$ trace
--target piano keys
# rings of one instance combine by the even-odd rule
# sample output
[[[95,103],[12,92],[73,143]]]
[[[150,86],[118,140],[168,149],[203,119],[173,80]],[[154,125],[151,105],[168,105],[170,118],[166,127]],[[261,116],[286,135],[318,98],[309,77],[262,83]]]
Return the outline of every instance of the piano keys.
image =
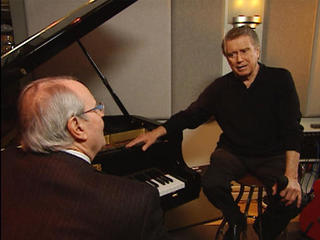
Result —
[[[170,194],[176,194],[177,191],[185,188],[185,182],[182,180],[176,178],[169,174],[164,173],[158,169],[146,169],[146,170],[139,173],[135,173],[135,174],[129,177],[132,179],[136,179],[140,181],[144,182],[157,189],[160,197]]]
[[[121,176],[144,182],[158,189],[162,208],[166,210],[173,208],[197,198],[199,195],[201,187],[201,182],[199,173],[188,167],[183,158],[181,145],[183,136],[181,132],[170,135],[164,136],[148,148],[145,152],[141,150],[141,145],[135,146],[131,148],[124,147],[130,139],[125,140],[121,139],[120,142],[111,142],[103,149],[99,152],[93,161],[93,164],[98,164],[103,172]],[[139,132],[143,128],[143,132],[152,130],[161,124],[156,121],[139,116],[130,115],[126,116],[119,115],[117,116],[104,116],[103,118],[105,125],[105,134],[108,139],[112,139],[109,135],[131,131],[135,129]],[[163,177],[168,177],[174,179],[173,183],[165,184],[161,183]],[[154,175],[161,178],[151,181],[147,178],[148,175],[154,178]],[[141,175],[142,173],[147,176],[143,177]]]

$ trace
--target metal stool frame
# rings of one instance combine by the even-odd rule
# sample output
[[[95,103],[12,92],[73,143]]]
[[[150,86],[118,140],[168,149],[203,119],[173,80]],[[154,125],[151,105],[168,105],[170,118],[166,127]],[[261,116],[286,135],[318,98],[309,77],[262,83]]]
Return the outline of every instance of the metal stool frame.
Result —
[[[250,184],[240,181],[243,179],[237,180],[239,184],[240,182],[240,188],[239,195],[238,193],[236,200],[235,198],[235,203],[238,204],[242,197],[244,192],[245,186],[251,187],[250,188],[244,212],[245,218],[252,218],[256,219],[260,216],[262,215],[262,211],[263,191],[263,185],[259,183],[260,184]],[[258,201],[257,208],[258,212],[257,216],[251,215],[248,214],[249,208],[252,200],[252,196],[255,188],[258,188]],[[217,230],[216,237],[215,235],[215,240],[218,240],[220,234],[223,234],[223,229],[225,226],[227,222],[225,217],[223,217],[223,219]],[[258,234],[259,240],[263,240],[262,234],[262,230],[261,221],[259,221],[259,232]],[[247,235],[246,230],[244,232],[246,238]]]

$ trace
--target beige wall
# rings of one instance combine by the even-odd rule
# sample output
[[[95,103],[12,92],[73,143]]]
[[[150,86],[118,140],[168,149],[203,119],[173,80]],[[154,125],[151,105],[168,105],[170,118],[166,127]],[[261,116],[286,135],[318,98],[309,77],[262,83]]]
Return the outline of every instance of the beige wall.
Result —
[[[319,3],[319,0],[268,0],[266,2],[263,45],[263,62],[269,65],[283,67],[287,68],[292,73],[300,99],[302,112],[306,116],[306,107],[308,96],[308,89],[310,82],[310,77],[312,53],[314,42],[314,35],[316,28],[316,15]],[[320,114],[320,108],[317,112]]]
[[[318,1],[317,13],[317,17],[315,29],[313,48],[312,55],[312,60],[310,78],[310,83],[308,87],[307,100],[305,115],[309,117],[316,116],[320,117],[320,103],[319,99],[320,91],[320,1]]]
[[[183,109],[196,99],[200,93],[208,84],[221,75],[221,68],[222,68],[220,44],[222,37],[223,31],[224,5],[222,0],[172,0],[172,91],[172,109],[173,113]]]
[[[200,126],[196,129],[191,130],[191,129],[184,130],[183,135],[184,138],[182,146],[183,157],[187,164],[191,167],[196,166],[200,166],[209,164],[211,154],[215,148],[218,140],[221,133],[221,129],[215,120],[214,122],[209,122]]]

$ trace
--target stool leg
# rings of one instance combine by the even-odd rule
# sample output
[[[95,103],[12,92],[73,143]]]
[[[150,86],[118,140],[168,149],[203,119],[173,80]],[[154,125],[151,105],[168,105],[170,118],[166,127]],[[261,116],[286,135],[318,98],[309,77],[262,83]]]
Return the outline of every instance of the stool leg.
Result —
[[[252,197],[254,190],[255,187],[254,186],[250,186],[250,188],[246,204],[244,213],[245,217],[246,220],[248,218],[248,214],[252,198]],[[247,239],[247,229],[245,229],[243,233],[244,234],[244,238]]]
[[[240,190],[238,195],[235,201],[235,203],[237,203],[238,204],[242,197],[244,192],[245,186],[241,184],[240,186]]]
[[[223,219],[217,230],[215,237],[215,240],[219,240],[217,239],[220,237],[218,236],[223,234],[223,229],[225,225],[227,222],[226,218],[224,216]],[[245,189],[244,185],[241,184],[240,186],[240,190],[235,201],[236,204],[238,204],[242,197],[244,192],[244,187]]]
[[[250,205],[252,198],[253,192],[255,187],[254,186],[250,186],[250,189],[247,200],[244,213],[246,218],[247,218]]]
[[[262,199],[263,191],[263,187],[258,187],[258,212],[259,233],[258,232],[259,236],[259,240],[263,240],[262,231],[262,224],[261,220],[262,212],[262,205],[263,197]]]
[[[223,218],[221,223],[218,228],[216,233],[215,240],[218,240],[219,239],[219,235],[222,235],[223,233],[223,229],[227,221],[226,222],[226,218]]]

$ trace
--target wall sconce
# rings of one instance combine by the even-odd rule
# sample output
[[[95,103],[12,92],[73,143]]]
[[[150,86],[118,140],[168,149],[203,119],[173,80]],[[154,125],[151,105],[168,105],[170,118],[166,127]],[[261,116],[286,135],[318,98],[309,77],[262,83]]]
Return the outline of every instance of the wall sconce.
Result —
[[[263,12],[264,6],[264,0],[229,0],[228,7],[228,23],[233,24],[234,27],[238,27],[240,26],[247,25],[254,29],[255,29],[258,24],[262,23]]]

